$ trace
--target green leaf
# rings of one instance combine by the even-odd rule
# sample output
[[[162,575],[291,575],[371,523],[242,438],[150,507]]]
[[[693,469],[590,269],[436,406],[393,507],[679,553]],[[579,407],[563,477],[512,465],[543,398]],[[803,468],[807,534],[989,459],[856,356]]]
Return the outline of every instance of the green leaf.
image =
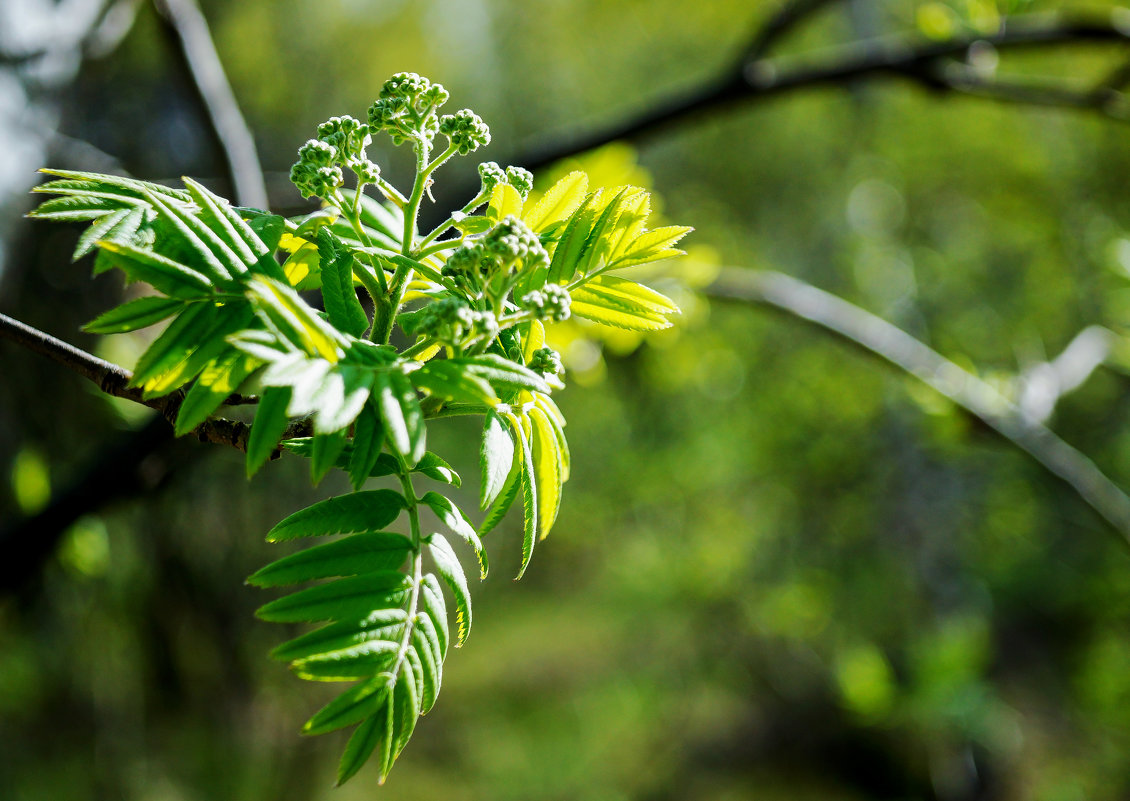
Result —
[[[436,533],[427,538],[429,551],[435,563],[437,572],[450,589],[456,602],[456,647],[460,647],[465,642],[470,630],[472,621],[472,613],[469,587],[463,568],[450,544],[441,534]]]
[[[263,256],[276,250],[283,234],[286,229],[286,219],[279,215],[262,213],[252,216],[245,221],[233,209],[232,212],[262,244],[263,249],[256,264],[261,263]],[[244,238],[251,244],[255,251],[254,242],[244,230]]]
[[[375,609],[360,619],[343,620],[326,625],[286,642],[271,651],[271,658],[282,661],[290,661],[355,646],[373,640],[400,640],[407,617],[406,611],[396,606]]]
[[[246,456],[246,470],[249,478],[254,475],[269,458],[274,451],[280,438],[284,433],[289,420],[286,411],[292,391],[287,387],[273,387],[267,389],[262,393],[249,435]]]
[[[264,605],[256,611],[257,617],[270,622],[314,622],[347,618],[360,618],[379,608],[388,608],[390,598],[409,589],[411,580],[400,572],[391,570],[375,572],[339,579],[295,592]]]
[[[441,661],[446,655],[449,642],[449,633],[446,606],[441,588],[434,574],[424,574],[421,584],[421,592],[419,598],[420,605],[433,625],[436,633],[436,641],[439,647]]]
[[[354,493],[330,498],[294,513],[275,526],[267,535],[267,542],[277,542],[301,537],[360,532],[378,531],[396,519],[405,507],[405,499],[398,493],[388,488]]]
[[[419,614],[415,618],[416,623],[411,634],[413,651],[419,662],[419,668],[416,672],[421,684],[420,701],[420,714],[425,715],[433,707],[442,683],[442,658],[439,654],[438,643],[434,641],[435,631],[427,615]]]
[[[389,690],[387,678],[379,676],[346,690],[307,721],[303,728],[303,733],[311,735],[327,733],[361,721],[374,715],[384,706]]]
[[[607,204],[599,214],[586,241],[582,255],[578,262],[577,267],[581,274],[586,275],[596,270],[602,266],[602,261],[609,251],[609,242],[607,238],[612,232],[623,209],[625,201],[634,196],[627,193],[634,187],[623,187]]]
[[[186,395],[178,412],[175,429],[176,436],[182,436],[203,423],[243,382],[259,365],[259,361],[237,350],[229,349],[222,356],[212,360],[202,371]]]
[[[417,687],[416,668],[411,657],[413,653],[410,649],[408,658],[404,661],[394,689],[392,698],[394,731],[396,736],[392,757],[386,764],[382,764],[382,781],[386,777],[395,759],[404,748],[411,736],[420,713],[419,692]]]
[[[409,379],[397,369],[380,371],[376,375],[376,396],[389,442],[397,453],[411,466],[415,465],[425,452],[426,425],[418,399]]]
[[[379,415],[370,404],[365,404],[355,421],[352,447],[347,466],[347,471],[354,490],[359,490],[371,473],[379,459],[384,441],[384,431]]]
[[[549,396],[539,394],[535,396],[535,405],[544,412],[546,419],[552,428],[557,441],[558,453],[560,458],[561,478],[563,483],[568,480],[570,472],[570,452],[564,430],[566,422],[564,417],[553,401]]]
[[[112,265],[122,269],[129,279],[148,283],[160,292],[169,296],[188,300],[203,299],[213,294],[212,284],[205,276],[185,265],[152,252],[121,243],[101,240],[98,245],[105,257]]]
[[[237,300],[225,305],[197,304],[208,310],[202,318],[192,320],[194,324],[183,330],[177,324],[193,310],[189,308],[173,322],[139,359],[131,383],[142,388],[144,397],[154,397],[167,394],[193,379],[213,360],[233,350],[227,341],[228,336],[246,327],[254,319],[251,310],[244,304]]]
[[[213,193],[204,186],[190,178],[186,177],[182,179],[189,193],[200,209],[200,216],[207,225],[238,258],[239,264],[232,265],[236,273],[245,272],[257,262],[259,257],[268,250],[253,228],[249,227],[231,208],[227,200]]]
[[[474,357],[450,359],[450,363],[460,366],[468,373],[486,380],[497,390],[532,390],[549,394],[550,390],[541,376],[524,366],[511,361],[496,354],[489,353]]]
[[[513,504],[521,486],[521,459],[519,458],[514,461],[503,487],[488,511],[478,530],[480,537],[484,536],[496,527],[505,516]]]
[[[667,226],[643,233],[621,250],[623,255],[618,255],[610,265],[610,269],[618,269],[654,261],[676,255],[682,255],[682,251],[672,248],[675,244],[694,229],[690,227],[680,226]]]
[[[507,418],[516,432],[520,432],[518,443],[520,450],[519,468],[521,489],[523,496],[524,520],[521,565],[516,579],[522,578],[529,564],[537,541],[538,521],[537,484],[531,444],[531,434],[529,420],[525,415],[519,416],[508,414]]]
[[[523,220],[534,232],[540,232],[554,223],[565,219],[580,205],[586,194],[588,183],[588,176],[582,171],[574,171],[565,176],[552,186],[533,207],[523,215]]]
[[[381,640],[373,640],[347,648],[320,654],[296,661],[292,665],[292,669],[300,678],[319,681],[345,681],[370,678],[394,666],[399,648],[398,643]]]
[[[492,411],[487,413],[485,418],[480,450],[481,479],[480,484],[480,508],[484,509],[493,504],[505,486],[514,462],[514,443],[507,428],[499,415]]]
[[[66,179],[65,181],[53,181],[35,188],[36,192],[62,192],[66,186],[75,191],[98,192],[141,199],[146,191],[168,197],[183,202],[189,202],[191,197],[184,191],[153,183],[125,177],[88,172],[47,168],[43,168],[38,172]]]
[[[367,761],[383,737],[387,737],[385,725],[387,718],[379,715],[373,715],[360,723],[351,736],[339,762],[336,782],[336,786],[340,786],[355,774]]]
[[[451,465],[436,454],[431,452],[426,452],[413,469],[413,472],[418,472],[433,480],[448,484],[457,487],[461,487],[461,478]]]
[[[433,396],[456,402],[477,405],[492,405],[496,400],[496,394],[487,380],[466,370],[463,365],[450,360],[432,360],[410,375],[410,379],[415,386]]]
[[[429,491],[420,499],[420,503],[427,505],[448,528],[461,537],[472,547],[478,560],[480,569],[480,578],[485,580],[488,570],[488,561],[486,552],[475,529],[454,503],[447,498],[433,491]]]
[[[330,433],[342,430],[351,425],[360,413],[370,395],[375,377],[373,371],[347,364],[339,363],[329,373],[324,380],[322,390],[318,392],[315,403],[314,429],[316,433]]]
[[[228,285],[236,275],[246,272],[246,265],[242,264],[237,256],[219,237],[198,218],[174,202],[169,202],[149,192],[147,198],[159,216],[168,223],[176,236],[193,256],[193,268],[212,279],[218,285]]]
[[[345,445],[347,434],[343,429],[329,433],[316,433],[312,439],[311,472],[312,483],[316,486],[335,464]]]
[[[536,493],[538,508],[538,527],[539,539],[545,539],[556,520],[560,506],[562,483],[561,458],[556,437],[551,423],[543,410],[536,406],[528,411],[528,418],[530,425],[530,435],[531,453],[537,486]]]
[[[130,202],[124,198],[99,196],[89,193],[84,193],[55,198],[44,202],[28,216],[37,218],[48,219],[60,222],[79,222],[96,220],[133,206],[136,202]]]
[[[280,586],[324,578],[357,575],[370,572],[395,570],[401,566],[412,548],[412,542],[402,535],[385,532],[365,532],[303,550],[270,563],[248,578],[248,583],[262,587]]]
[[[594,204],[595,196],[590,194],[569,219],[562,234],[555,247],[546,280],[549,283],[568,283],[576,273],[579,260],[591,233],[596,216]]]
[[[152,325],[183,309],[186,303],[180,299],[154,296],[147,296],[125,303],[100,315],[82,328],[86,332],[98,334],[111,334],[132,331]]]
[[[501,183],[496,185],[492,191],[487,211],[486,216],[497,222],[508,216],[518,217],[521,213],[523,202],[518,192],[510,185]]]
[[[115,238],[110,236],[110,232],[117,228],[128,218],[137,220],[139,225],[145,214],[141,209],[129,208],[123,208],[100,217],[80,235],[71,259],[76,261],[94,250],[99,240]]]
[[[570,307],[573,315],[609,326],[634,331],[655,331],[669,328],[674,324],[661,314],[643,311],[629,311],[607,305],[602,299],[596,303],[589,302],[590,296],[581,293],[579,300],[576,293]]]
[[[295,347],[311,356],[319,356],[331,363],[339,360],[338,348],[345,345],[345,340],[334,328],[319,318],[314,310],[290,287],[270,278],[261,277],[248,282],[247,295],[259,310],[264,314]]]
[[[327,228],[321,228],[317,234],[317,244],[322,276],[322,293],[329,322],[352,336],[360,337],[369,326],[369,322],[357,296],[353,279],[354,256]]]
[[[581,287],[583,294],[597,296],[610,305],[618,304],[623,308],[634,311],[647,311],[662,314],[679,313],[679,308],[670,298],[640,283],[608,275],[601,275],[587,282]]]

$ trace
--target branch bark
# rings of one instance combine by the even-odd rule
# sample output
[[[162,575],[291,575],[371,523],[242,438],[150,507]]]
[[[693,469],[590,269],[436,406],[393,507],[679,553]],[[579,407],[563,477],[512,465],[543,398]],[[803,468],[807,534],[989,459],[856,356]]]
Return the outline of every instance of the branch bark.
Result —
[[[787,275],[769,271],[728,268],[704,292],[713,298],[774,308],[832,333],[914,376],[984,423],[1013,445],[1029,455],[1050,473],[1062,480],[1118,532],[1125,543],[1130,544],[1130,498],[1087,457],[1043,425],[1026,418],[1021,409],[988,384],[892,324],[836,296]]]
[[[103,393],[132,401],[156,410],[170,425],[174,424],[185,394],[179,391],[158,398],[145,398],[141,388],[131,385],[132,374],[129,370],[102,359],[4,314],[0,314],[0,337],[47,357],[95,383]],[[202,442],[229,445],[245,452],[250,428],[246,423],[221,418],[212,418],[193,430],[192,434]],[[236,393],[224,401],[226,405],[253,403],[256,399]],[[289,436],[301,436],[306,427],[297,423]]]

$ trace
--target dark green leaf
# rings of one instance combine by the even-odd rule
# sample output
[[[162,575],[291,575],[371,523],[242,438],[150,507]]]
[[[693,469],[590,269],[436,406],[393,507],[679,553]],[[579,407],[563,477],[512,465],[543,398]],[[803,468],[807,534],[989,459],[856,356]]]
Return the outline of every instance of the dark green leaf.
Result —
[[[395,570],[401,566],[412,547],[411,541],[402,535],[385,532],[368,532],[352,535],[343,539],[308,548],[280,559],[264,567],[248,578],[248,583],[264,587],[287,585],[323,578],[354,575],[383,570]]]
[[[271,653],[272,658],[283,661],[289,661],[349,647],[372,640],[400,640],[407,614],[403,609],[392,607],[374,610],[359,620],[345,620],[329,624],[293,639],[275,648]]]
[[[178,412],[175,430],[177,437],[187,433],[205,421],[243,382],[259,365],[258,360],[233,349],[229,349],[220,357],[215,359],[206,366],[186,395]]]
[[[248,477],[252,477],[270,457],[284,432],[288,423],[286,409],[290,399],[291,392],[288,387],[272,387],[265,390],[261,396],[248,439],[246,458],[246,468]]]
[[[388,440],[394,449],[411,467],[417,463],[425,451],[426,426],[417,396],[409,380],[403,373],[395,369],[378,372],[376,378],[376,388],[377,399]]]
[[[123,270],[129,279],[146,282],[165,295],[190,300],[205,298],[213,294],[212,285],[208,278],[187,266],[147,250],[140,249],[131,245],[114,242],[104,241],[98,244],[108,262]]]
[[[467,372],[487,380],[494,388],[502,390],[534,390],[548,394],[551,390],[540,375],[519,364],[496,354],[489,353],[474,357],[448,360],[454,364],[463,365]]]
[[[488,562],[486,552],[475,529],[466,518],[456,505],[447,498],[433,491],[429,491],[420,499],[421,503],[429,507],[445,525],[471,545],[479,562],[481,578],[485,578],[488,571]]]
[[[185,306],[185,301],[175,298],[148,296],[125,303],[102,314],[82,328],[86,331],[97,334],[110,334],[128,332],[149,326],[170,316]]]
[[[493,504],[503,489],[514,462],[514,442],[501,417],[491,410],[485,418],[480,450],[481,479],[480,484],[481,509],[485,509]]]
[[[355,422],[352,446],[348,461],[347,469],[354,490],[359,490],[374,469],[380,456],[384,440],[384,432],[379,415],[370,404],[364,404]]]
[[[360,337],[369,326],[369,321],[357,297],[353,279],[354,255],[325,227],[317,232],[317,245],[321,267],[322,281],[321,289],[329,322],[352,336]]]
[[[456,604],[456,647],[460,647],[465,642],[470,630],[472,621],[472,613],[469,586],[462,567],[452,547],[441,534],[436,533],[427,538],[429,552],[434,560],[437,572],[451,590]]]
[[[311,735],[327,733],[361,721],[377,713],[384,706],[389,690],[387,677],[376,677],[350,688],[333,700],[306,722],[302,733]]]
[[[360,618],[377,609],[388,608],[390,597],[397,597],[410,588],[411,579],[397,571],[380,571],[339,579],[292,593],[262,606],[255,612],[260,618],[272,622],[314,622],[347,618]]]
[[[299,677],[310,680],[329,681],[344,681],[370,678],[394,665],[398,649],[398,643],[384,640],[372,640],[347,648],[320,654],[296,661],[291,667]]]
[[[346,443],[347,433],[343,429],[327,434],[314,434],[312,444],[311,467],[311,476],[313,484],[317,485],[335,464]]]
[[[405,507],[404,497],[392,490],[382,489],[352,493],[327,499],[290,515],[274,527],[267,535],[267,541],[275,542],[303,537],[359,532],[378,531],[396,519]]]
[[[441,653],[441,659],[446,656],[449,640],[449,631],[447,617],[446,606],[439,583],[435,576],[429,573],[424,575],[421,584],[421,593],[419,599],[419,603],[435,627],[437,638]]]

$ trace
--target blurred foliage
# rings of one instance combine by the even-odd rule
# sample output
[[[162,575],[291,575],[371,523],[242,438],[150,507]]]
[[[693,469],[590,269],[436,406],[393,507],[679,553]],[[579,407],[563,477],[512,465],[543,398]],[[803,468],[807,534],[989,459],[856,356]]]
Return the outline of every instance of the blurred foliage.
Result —
[[[608,368],[561,396],[575,464],[555,534],[520,585],[505,580],[521,532],[508,520],[495,572],[477,593],[476,632],[448,664],[444,702],[422,721],[383,799],[689,799],[1005,799],[1114,801],[1130,795],[1130,560],[1125,549],[1075,496],[974,421],[885,367],[786,316],[705,302],[673,332],[607,351]],[[1082,328],[1095,323],[1126,331],[1130,147],[1124,126],[1081,113],[1005,106],[879,82],[785,97],[728,111],[648,140],[637,153],[670,217],[694,226],[702,263],[776,268],[836,292],[890,320],[981,375],[1008,377],[1059,352]],[[245,490],[239,454],[183,443],[168,457],[185,463],[152,493],[80,521],[37,586],[0,604],[0,796],[16,799],[361,799],[378,793],[365,773],[340,791],[330,790],[339,742],[295,739],[292,724],[317,707],[265,653],[277,636],[251,617],[260,595],[241,581],[272,556],[255,537],[285,514],[347,485],[341,475],[310,491],[299,459],[275,462]],[[205,2],[217,43],[258,140],[280,208],[304,208],[282,185],[296,147],[331,113],[363,111],[383,77],[403,69],[435,76],[501,134],[484,156],[502,162],[525,143],[619,119],[719,71],[776,3],[459,0],[423,2]],[[117,53],[89,64],[66,98],[62,129],[110,151],[138,176],[219,175],[221,170],[148,9]],[[0,394],[0,464],[7,473],[0,518],[14,518],[44,478],[61,487],[115,430],[138,424],[42,358],[5,349]],[[89,348],[77,327],[117,301],[122,289],[109,275],[93,284],[66,259],[77,232],[33,230],[5,272],[4,310]],[[1038,11],[1084,4],[888,1],[825,10],[783,47],[788,52],[917,26],[926,36],[979,27],[1004,10]],[[1050,425],[1130,487],[1130,396],[1123,373],[1102,368],[1058,407]],[[1120,53],[1102,46],[1002,57],[1012,74],[1104,75]],[[477,433],[453,420],[442,453],[465,449]]]

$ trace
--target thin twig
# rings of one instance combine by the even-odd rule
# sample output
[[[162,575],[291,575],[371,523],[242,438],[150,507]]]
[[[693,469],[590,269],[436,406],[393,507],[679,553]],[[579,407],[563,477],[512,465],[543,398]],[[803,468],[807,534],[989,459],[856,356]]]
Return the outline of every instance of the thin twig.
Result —
[[[261,208],[267,208],[268,197],[254,140],[234,96],[211,37],[205,18],[194,0],[155,0],[158,9],[171,26],[227,162],[236,199],[239,205]]]
[[[847,86],[860,79],[886,76],[903,78],[934,90],[976,95],[985,91],[984,85],[975,86],[957,81],[947,82],[936,66],[948,59],[966,57],[971,47],[987,44],[1000,51],[1092,43],[1130,43],[1130,31],[1122,15],[1116,12],[1077,18],[1058,15],[1035,15],[1013,19],[999,32],[986,35],[962,35],[938,42],[903,36],[861,42],[830,49],[817,57],[791,59],[746,61],[728,73],[678,97],[657,104],[636,117],[601,130],[532,149],[526,157],[517,161],[533,171],[560,159],[619,140],[640,141],[681,122],[701,120],[705,113],[723,109],[741,101],[767,98],[793,91],[826,86]],[[1104,102],[1077,102],[1074,96],[1062,95],[1065,106],[1091,108],[1119,120],[1123,115],[1113,112],[1107,91],[1102,93]],[[1012,96],[992,95],[996,98],[1047,105],[1053,90],[1041,95],[1017,93]]]
[[[780,310],[834,333],[856,345],[911,374],[983,422],[1067,484],[1130,543],[1130,498],[1086,456],[1041,424],[1027,420],[1018,407],[985,382],[895,326],[845,300],[792,277],[770,271],[728,268],[704,291],[712,297],[767,306]]]

